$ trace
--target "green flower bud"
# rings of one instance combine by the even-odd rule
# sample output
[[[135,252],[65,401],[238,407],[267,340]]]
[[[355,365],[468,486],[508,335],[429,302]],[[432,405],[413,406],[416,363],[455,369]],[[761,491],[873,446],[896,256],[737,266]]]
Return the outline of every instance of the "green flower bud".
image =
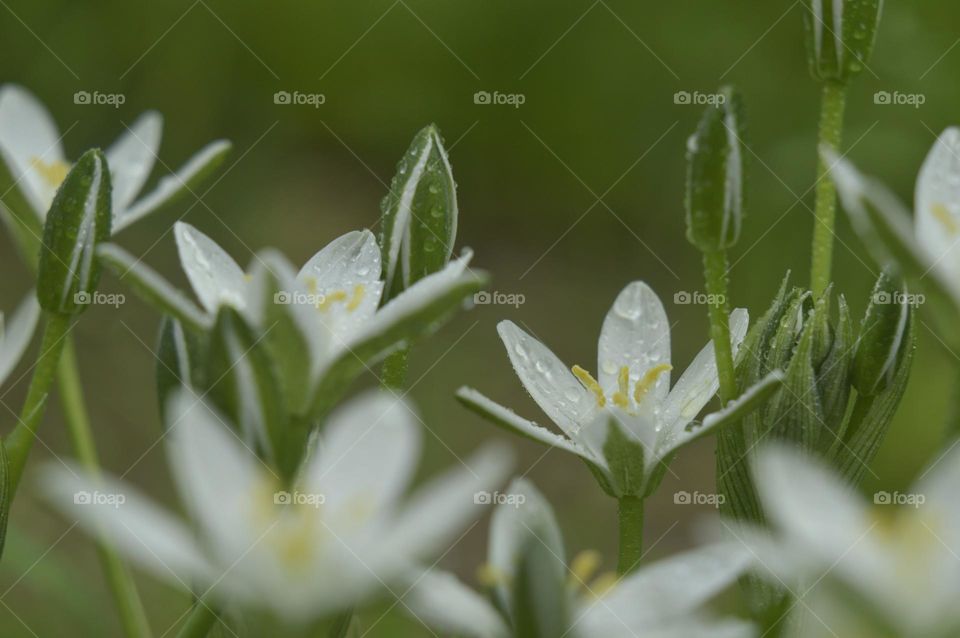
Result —
[[[689,138],[687,148],[688,175],[686,189],[686,213],[687,235],[689,241],[702,251],[709,252],[731,247],[739,238],[745,198],[744,177],[747,152],[745,144],[745,125],[742,102],[737,93],[730,88],[723,88],[720,93],[723,99],[706,110],[695,133]]]
[[[450,163],[439,132],[435,125],[429,125],[418,133],[400,162],[389,192],[382,202],[383,222],[380,240],[386,286],[385,299],[389,299],[418,280],[443,268],[449,261],[456,235],[458,213],[455,184]]]
[[[882,8],[883,0],[805,0],[805,18],[808,59],[812,75],[819,81],[836,81],[844,83],[861,71],[871,55]]]
[[[905,349],[904,344],[912,314],[908,293],[901,280],[884,271],[877,280],[857,341],[852,372],[853,384],[859,393],[866,396],[872,396],[887,389],[892,383]]]
[[[70,171],[58,191],[46,218],[39,263],[38,296],[41,307],[48,312],[70,315],[78,314],[86,308],[96,290],[100,275],[100,266],[95,254],[97,245],[108,240],[111,232],[111,187],[110,174],[105,156],[98,148],[85,153]]]

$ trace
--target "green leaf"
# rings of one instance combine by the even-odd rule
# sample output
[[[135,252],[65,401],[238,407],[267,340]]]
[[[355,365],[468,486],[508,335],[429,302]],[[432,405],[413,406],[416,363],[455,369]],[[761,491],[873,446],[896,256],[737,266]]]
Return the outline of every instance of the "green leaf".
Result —
[[[202,375],[201,368],[203,347],[198,336],[184,329],[180,321],[168,315],[164,315],[160,327],[157,350],[156,381],[160,413],[163,423],[167,425],[166,412],[168,399],[181,387],[196,388]]]
[[[769,426],[775,438],[794,442],[809,451],[819,439],[824,423],[823,409],[816,382],[816,375],[812,361],[814,337],[817,322],[811,321],[806,324],[788,367],[783,387],[770,402],[768,412]]]
[[[456,235],[458,213],[455,184],[450,163],[439,132],[435,125],[428,125],[417,134],[403,158],[399,163],[388,194],[382,202],[382,231],[380,239],[386,285],[384,300],[388,300],[420,279],[443,268],[449,261]]]
[[[516,638],[556,638],[565,634],[569,627],[568,605],[563,558],[551,551],[538,536],[539,529],[533,528],[520,553],[520,561],[512,590],[513,600],[511,607],[513,611],[514,634]]]
[[[861,395],[871,396],[888,388],[892,383],[898,367],[898,358],[903,352],[902,345],[913,311],[901,280],[885,270],[876,282],[857,340],[852,373],[853,385]]]
[[[817,370],[817,385],[822,401],[825,422],[828,429],[823,431],[818,447],[825,449],[831,445],[842,428],[851,394],[850,373],[853,356],[853,330],[849,310],[844,297],[840,295],[838,299],[839,317],[830,351],[826,358]]]
[[[607,423],[607,433],[602,452],[608,466],[612,484],[617,497],[626,496],[642,496],[646,490],[645,459],[648,452],[652,458],[653,451],[646,451],[641,443],[624,432],[615,418],[611,415]]]
[[[730,247],[739,239],[745,203],[745,163],[748,153],[745,142],[745,126],[742,101],[733,88],[725,87],[718,93],[723,99],[706,110],[695,133],[689,138],[687,150],[688,173],[686,187],[686,213],[687,235],[690,242],[704,252],[710,252]]]
[[[12,502],[14,496],[11,492],[9,466],[9,461],[5,445],[0,444],[0,557],[3,556],[9,519],[9,513]]]
[[[190,330],[203,333],[211,328],[211,319],[186,296],[153,270],[115,244],[106,243],[100,246],[97,252],[100,261],[116,274],[122,280],[130,284],[135,293],[160,312],[174,317]]]
[[[871,56],[882,7],[882,0],[804,0],[807,51],[809,67],[812,74],[817,80],[845,82],[862,71]]]
[[[38,283],[38,298],[43,309],[54,313],[72,315],[81,313],[91,302],[99,281],[100,265],[95,255],[97,245],[108,240],[111,232],[111,189],[110,174],[105,156],[98,148],[85,153],[70,171],[57,192],[45,222],[42,247],[40,253]]]

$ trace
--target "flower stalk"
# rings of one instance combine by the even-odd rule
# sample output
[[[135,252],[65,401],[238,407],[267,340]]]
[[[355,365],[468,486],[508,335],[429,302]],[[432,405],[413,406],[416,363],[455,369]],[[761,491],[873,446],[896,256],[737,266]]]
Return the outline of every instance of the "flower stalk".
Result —
[[[617,572],[620,577],[635,571],[640,564],[643,553],[643,537],[644,501],[642,497],[636,496],[623,496],[618,501],[619,533],[619,551]]]
[[[729,264],[724,250],[704,252],[703,260],[705,279],[708,297],[713,302],[708,305],[711,337],[713,342],[717,366],[719,385],[719,396],[721,404],[725,405],[737,396],[737,391],[733,355],[730,338],[727,271]]]
[[[829,176],[830,168],[821,154],[818,164],[818,180],[816,185],[815,224],[813,235],[811,277],[811,288],[816,298],[820,297],[829,285],[831,274],[835,218],[837,199],[836,186]],[[818,139],[820,148],[838,152],[842,137],[843,119],[846,100],[846,84],[838,81],[825,81],[822,90],[820,119]]]

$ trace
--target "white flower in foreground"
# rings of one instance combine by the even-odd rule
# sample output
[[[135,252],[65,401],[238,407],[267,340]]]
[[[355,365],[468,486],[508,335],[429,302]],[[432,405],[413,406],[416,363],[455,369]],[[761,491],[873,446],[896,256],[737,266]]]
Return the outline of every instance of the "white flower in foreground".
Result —
[[[879,181],[861,174],[852,163],[825,149],[824,154],[843,201],[855,227],[882,259],[892,258],[911,269],[921,279],[931,279],[947,290],[960,306],[960,128],[952,127],[945,130],[932,147],[918,175],[915,193],[915,209],[912,222],[908,209]]]
[[[136,200],[154,167],[162,133],[162,116],[153,111],[142,114],[105,153],[110,168],[112,187],[113,232],[117,232],[154,211],[192,185],[228,152],[231,146],[229,142],[222,140],[212,142],[193,155],[179,171],[162,179],[153,191]],[[58,188],[72,167],[61,146],[61,136],[50,114],[34,96],[18,85],[8,84],[0,88],[0,153],[14,182],[40,220],[44,220]]]
[[[492,598],[475,592],[449,573],[433,570],[418,574],[404,601],[414,616],[442,631],[477,638],[510,638],[520,626],[536,625],[537,631],[530,635],[593,638],[744,638],[756,635],[752,625],[738,620],[713,618],[702,609],[705,603],[736,581],[752,562],[749,552],[741,544],[719,543],[655,562],[618,581],[611,574],[590,582],[599,560],[595,553],[585,552],[566,567],[562,537],[549,504],[529,482],[519,479],[507,491],[518,503],[497,505],[491,524],[488,556],[490,563],[481,571],[492,591]],[[530,559],[539,553],[543,562],[535,563]]]
[[[578,365],[569,370],[548,348],[511,322],[503,320],[497,328],[515,370],[526,390],[562,432],[562,437],[519,416],[470,388],[461,388],[457,395],[467,406],[495,422],[531,439],[578,454],[604,473],[614,490],[641,496],[656,483],[652,478],[675,450],[719,424],[721,419],[712,415],[692,429],[688,427],[719,388],[713,344],[707,343],[671,390],[670,327],[661,301],[647,284],[637,281],[628,285],[617,298],[604,321],[598,347],[599,380]],[[620,468],[611,467],[611,456],[623,456],[619,449],[608,450],[616,424],[621,433],[618,439],[643,446],[641,477],[630,471],[631,488],[620,484]],[[735,354],[747,331],[748,315],[746,309],[735,309],[730,317],[731,341]]]
[[[361,602],[407,573],[411,565],[444,551],[469,522],[482,513],[473,500],[475,492],[494,489],[506,476],[509,463],[502,449],[487,448],[468,460],[467,464],[432,481],[408,498],[402,497],[415,470],[420,450],[420,432],[408,407],[388,396],[374,393],[356,399],[331,417],[313,456],[306,461],[295,486],[279,486],[274,476],[203,403],[184,391],[173,399],[167,443],[170,468],[193,525],[178,519],[129,486],[114,480],[97,480],[76,467],[72,472],[59,464],[46,467],[42,483],[49,497],[94,534],[101,529],[118,548],[157,576],[183,588],[197,587],[220,600],[272,611],[292,623],[308,622]]]
[[[4,382],[19,362],[34,333],[40,313],[40,309],[35,292],[31,291],[9,319],[0,311],[0,385]]]
[[[878,492],[870,506],[838,476],[820,463],[786,447],[774,446],[760,452],[755,468],[756,482],[775,538],[758,537],[756,545],[760,562],[796,593],[807,595],[809,586],[814,585],[813,600],[847,601],[846,611],[864,627],[879,619],[884,630],[899,636],[954,637],[960,630],[960,507],[956,488],[960,483],[960,449],[940,457],[907,494]],[[839,633],[817,606],[811,607],[812,614],[820,615],[828,625],[824,627],[815,617],[806,620],[804,635],[878,635]]]

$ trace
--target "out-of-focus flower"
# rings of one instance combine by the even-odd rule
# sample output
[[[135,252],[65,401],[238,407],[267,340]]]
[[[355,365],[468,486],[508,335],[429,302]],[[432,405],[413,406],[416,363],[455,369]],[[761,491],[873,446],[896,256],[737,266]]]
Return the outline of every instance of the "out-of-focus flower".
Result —
[[[21,303],[9,319],[0,311],[0,385],[4,382],[19,362],[33,335],[40,315],[40,309],[35,295],[32,291]]]
[[[185,523],[121,481],[93,477],[78,468],[48,465],[42,477],[45,490],[54,503],[94,533],[103,533],[125,554],[158,577],[184,588],[199,587],[217,599],[275,613],[282,622],[297,624],[324,617],[368,599],[407,574],[411,564],[442,552],[468,522],[481,514],[473,495],[496,487],[507,475],[509,462],[503,449],[485,448],[459,468],[427,484],[407,499],[403,495],[414,473],[420,452],[420,431],[408,406],[384,394],[371,394],[354,400],[332,416],[321,438],[293,484],[283,486],[200,399],[185,391],[175,396],[168,412],[168,454],[171,471],[193,524]]]
[[[511,636],[629,637],[686,638],[744,638],[756,635],[753,625],[738,620],[714,618],[702,608],[706,602],[733,583],[751,565],[751,554],[739,543],[717,543],[651,564],[619,580],[610,573],[593,579],[600,561],[595,552],[583,552],[567,566],[563,541],[551,507],[531,483],[521,479],[514,481],[505,494],[507,502],[497,505],[492,519],[487,564],[481,570],[481,579],[490,590],[490,598],[473,591],[452,575],[433,569],[413,576],[414,583],[404,601],[414,616],[444,632],[478,638],[507,638]]]
[[[212,142],[193,155],[180,170],[162,179],[153,191],[136,200],[153,169],[162,134],[162,115],[153,111],[142,114],[105,153],[113,184],[112,203],[113,217],[112,228],[115,233],[151,213],[193,186],[221,162],[232,146],[228,141],[219,140]],[[12,179],[28,204],[42,222],[45,218],[57,191],[72,166],[62,147],[60,134],[49,112],[31,93],[19,85],[7,84],[0,88],[0,152]]]

